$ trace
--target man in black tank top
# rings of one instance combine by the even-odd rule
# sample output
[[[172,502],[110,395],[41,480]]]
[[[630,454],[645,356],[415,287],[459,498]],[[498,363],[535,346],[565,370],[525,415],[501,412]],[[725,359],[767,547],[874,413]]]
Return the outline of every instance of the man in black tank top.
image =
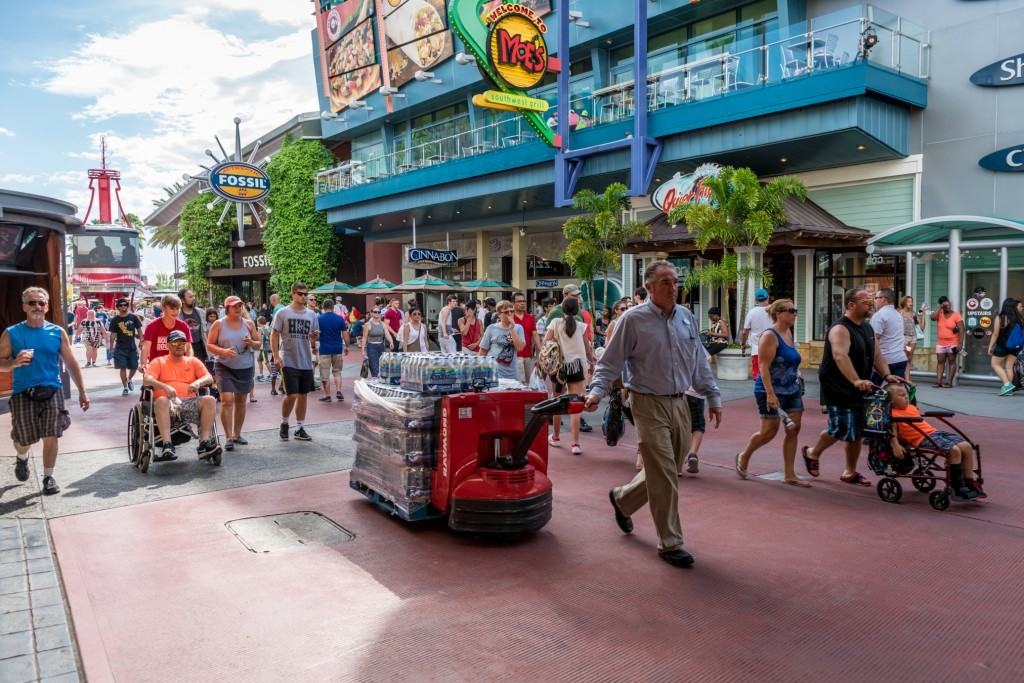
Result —
[[[814,447],[804,446],[802,450],[805,465],[812,476],[819,476],[819,456],[837,441],[845,442],[845,466],[841,480],[855,485],[870,486],[870,482],[857,471],[864,417],[863,395],[874,387],[870,379],[873,367],[888,382],[903,382],[902,378],[891,374],[888,365],[876,344],[873,329],[866,321],[873,309],[873,296],[864,289],[852,289],[845,294],[845,315],[829,329],[819,372],[820,400],[828,412],[828,428],[820,434]]]

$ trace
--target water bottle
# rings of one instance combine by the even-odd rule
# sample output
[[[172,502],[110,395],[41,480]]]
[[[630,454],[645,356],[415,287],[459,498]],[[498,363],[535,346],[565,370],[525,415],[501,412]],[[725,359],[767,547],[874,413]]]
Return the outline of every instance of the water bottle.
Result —
[[[776,411],[779,417],[782,421],[786,430],[791,430],[795,428],[796,424],[790,417],[781,407],[777,407]]]

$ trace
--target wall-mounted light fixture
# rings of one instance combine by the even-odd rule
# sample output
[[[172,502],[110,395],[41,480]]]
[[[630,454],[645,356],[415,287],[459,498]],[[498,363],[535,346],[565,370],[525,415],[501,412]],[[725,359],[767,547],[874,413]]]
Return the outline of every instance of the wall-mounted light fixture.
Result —
[[[569,10],[568,15],[569,21],[579,27],[584,28],[589,28],[590,24],[589,21],[584,20],[582,12],[578,10]]]
[[[407,98],[406,94],[399,92],[398,88],[392,87],[383,86],[378,89],[378,93],[382,96],[389,96],[397,98]]]
[[[326,111],[322,111],[320,114],[320,118],[325,121],[337,121],[341,123],[345,123],[345,119],[344,116],[338,114],[338,113]]]
[[[436,79],[433,72],[418,70],[414,73],[414,77],[417,81],[434,83],[435,84],[441,84],[444,82],[440,79]]]
[[[474,57],[463,52],[460,52],[455,55],[455,62],[461,65],[466,65],[475,64],[476,60]]]

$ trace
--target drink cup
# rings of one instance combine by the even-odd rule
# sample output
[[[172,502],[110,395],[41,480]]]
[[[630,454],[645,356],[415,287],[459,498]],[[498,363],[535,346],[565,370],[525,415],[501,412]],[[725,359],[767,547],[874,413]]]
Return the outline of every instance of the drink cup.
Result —
[[[34,356],[34,348],[28,348],[23,350],[25,351],[23,352],[27,353],[29,361],[30,362],[33,360]]]

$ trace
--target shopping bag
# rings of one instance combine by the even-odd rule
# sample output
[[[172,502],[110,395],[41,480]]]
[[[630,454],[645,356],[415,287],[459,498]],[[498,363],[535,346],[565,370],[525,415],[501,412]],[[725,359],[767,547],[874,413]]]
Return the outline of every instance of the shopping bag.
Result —
[[[370,370],[369,363],[368,359],[364,358],[361,365],[360,372],[360,377],[364,379],[368,378],[370,374]]]

